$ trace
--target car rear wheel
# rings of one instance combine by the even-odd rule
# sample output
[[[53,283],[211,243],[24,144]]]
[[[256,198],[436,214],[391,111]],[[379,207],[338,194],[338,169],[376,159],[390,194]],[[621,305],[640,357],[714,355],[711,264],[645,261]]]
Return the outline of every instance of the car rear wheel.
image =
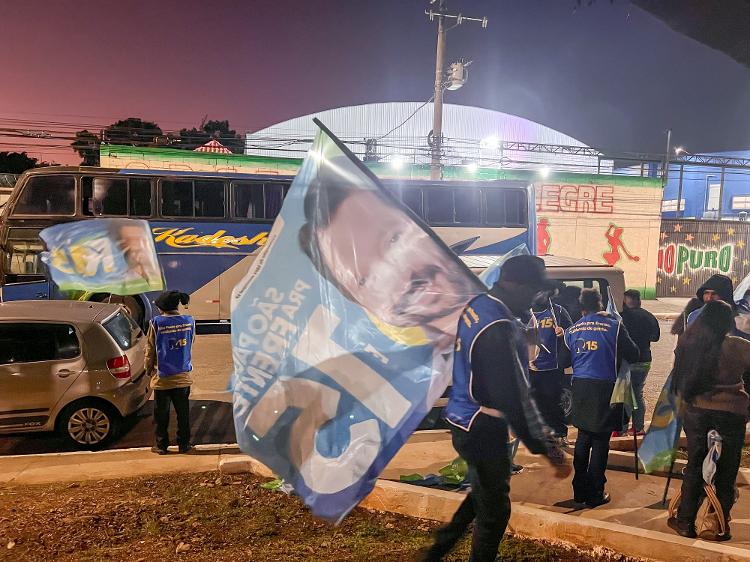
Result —
[[[94,400],[84,400],[70,405],[62,412],[58,424],[58,431],[70,445],[78,449],[98,449],[105,446],[114,439],[120,429],[121,417],[111,406]]]

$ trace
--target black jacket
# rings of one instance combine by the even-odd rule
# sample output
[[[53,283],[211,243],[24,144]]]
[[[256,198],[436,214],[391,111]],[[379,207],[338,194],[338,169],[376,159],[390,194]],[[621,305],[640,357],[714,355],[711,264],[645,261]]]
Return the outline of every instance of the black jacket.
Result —
[[[660,328],[657,319],[648,311],[640,307],[636,308],[625,308],[622,313],[623,322],[630,336],[638,347],[640,352],[638,362],[650,362],[652,358],[650,346],[652,342],[657,342],[660,338]]]

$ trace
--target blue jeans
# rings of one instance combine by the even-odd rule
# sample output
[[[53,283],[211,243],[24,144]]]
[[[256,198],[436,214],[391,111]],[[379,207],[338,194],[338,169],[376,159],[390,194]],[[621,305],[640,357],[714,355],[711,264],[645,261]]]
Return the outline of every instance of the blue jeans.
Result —
[[[651,362],[643,362],[631,364],[630,369],[631,383],[636,402],[636,409],[633,410],[632,419],[634,431],[644,431],[645,402],[643,392],[646,378],[650,370]],[[622,431],[627,431],[630,421],[629,417],[625,414]]]

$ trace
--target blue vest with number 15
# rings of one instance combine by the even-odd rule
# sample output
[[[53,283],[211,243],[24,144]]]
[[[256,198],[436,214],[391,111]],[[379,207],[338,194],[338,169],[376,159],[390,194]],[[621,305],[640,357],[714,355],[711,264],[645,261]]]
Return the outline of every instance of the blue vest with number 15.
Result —
[[[536,319],[540,343],[548,350],[540,349],[538,355],[530,364],[530,369],[534,371],[545,371],[558,369],[558,359],[557,336],[555,330],[557,326],[557,319],[551,308],[538,312],[534,311],[533,313]]]
[[[191,350],[195,326],[193,318],[188,315],[161,315],[153,318],[152,323],[155,332],[158,373],[159,377],[166,377],[177,374],[192,371],[191,356]]]
[[[574,378],[583,378],[614,382],[617,375],[617,340],[621,321],[605,312],[594,313],[583,317],[565,332],[565,342],[571,353],[571,359]]]

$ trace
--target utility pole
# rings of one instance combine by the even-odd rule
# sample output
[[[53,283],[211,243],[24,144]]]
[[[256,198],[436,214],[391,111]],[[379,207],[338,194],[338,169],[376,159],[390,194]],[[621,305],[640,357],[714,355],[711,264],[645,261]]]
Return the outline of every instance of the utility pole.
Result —
[[[665,159],[663,175],[663,189],[666,188],[668,180],[671,147],[671,137],[672,131],[670,127],[667,132],[667,145]],[[678,211],[679,209],[679,199],[678,201]]]
[[[431,155],[431,180],[441,180],[442,172],[441,162],[442,148],[442,118],[443,92],[445,85],[445,58],[446,32],[460,25],[465,21],[481,22],[482,28],[486,28],[488,21],[486,17],[480,18],[467,17],[460,14],[448,14],[447,9],[447,0],[430,0],[431,6],[437,3],[438,7],[437,11],[425,10],[431,21],[438,20],[437,38],[434,95],[434,104]],[[455,20],[455,24],[449,28],[445,28],[445,19]]]

